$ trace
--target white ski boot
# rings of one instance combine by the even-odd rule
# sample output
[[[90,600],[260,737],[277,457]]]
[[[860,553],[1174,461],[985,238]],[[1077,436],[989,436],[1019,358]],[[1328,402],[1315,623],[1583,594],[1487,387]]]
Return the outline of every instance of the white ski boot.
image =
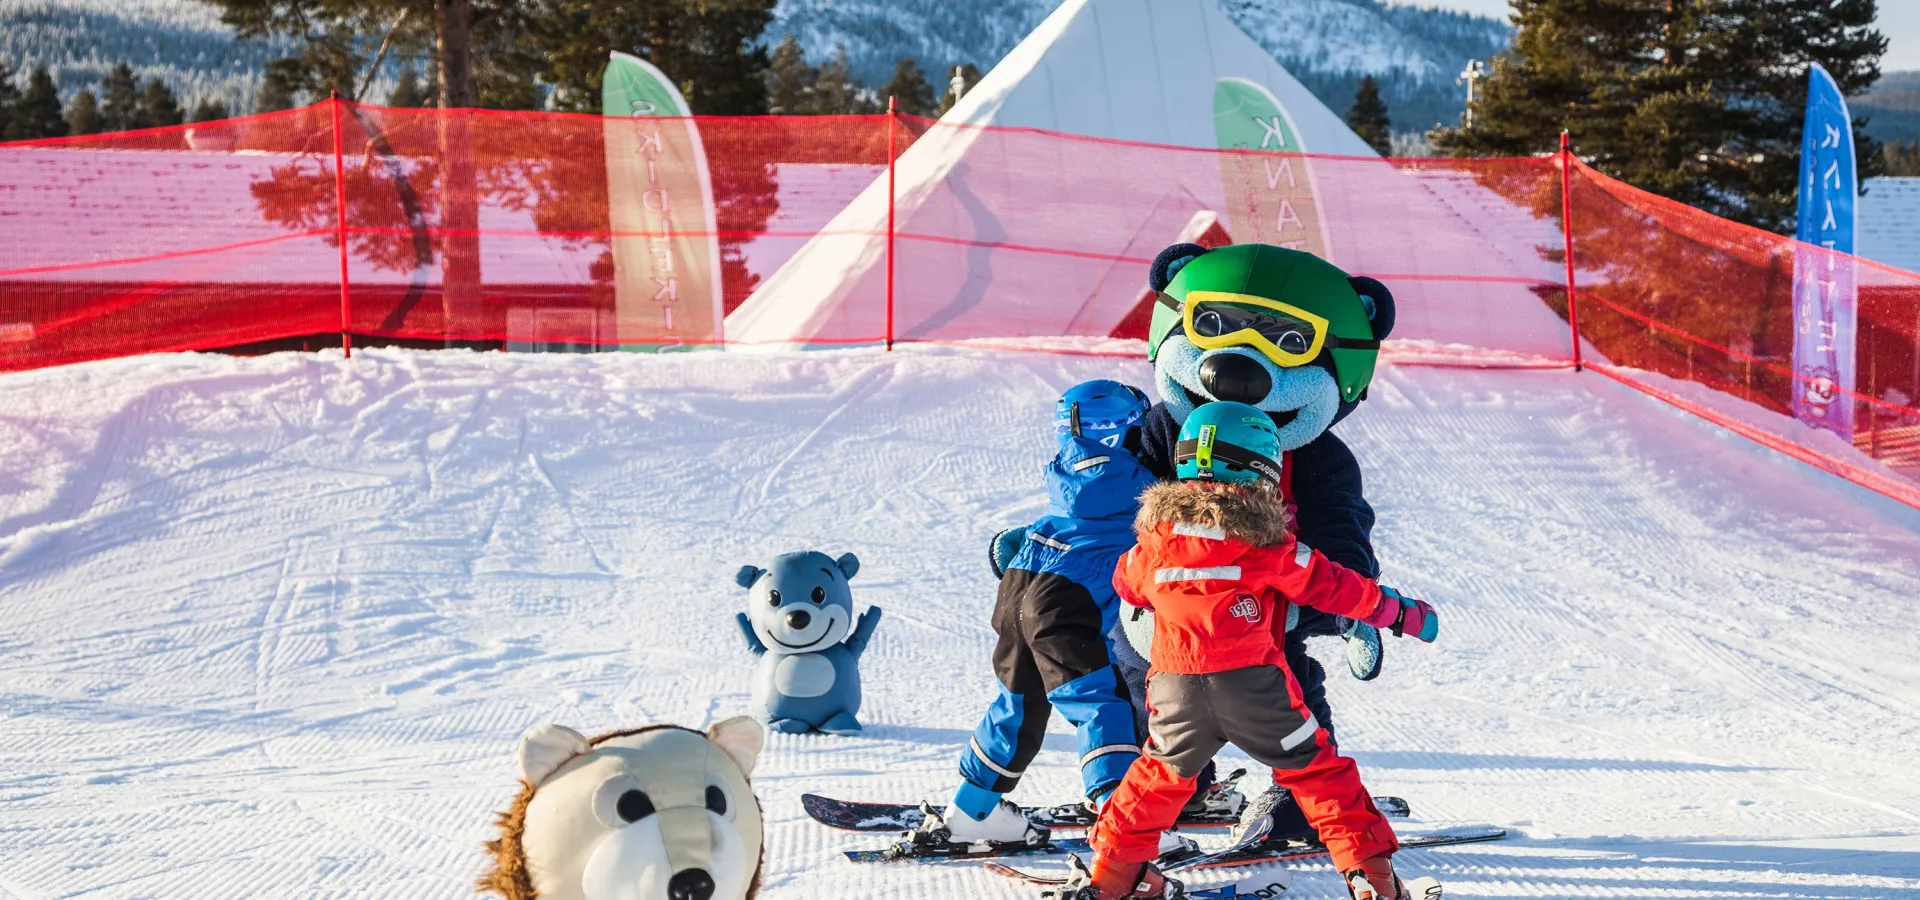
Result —
[[[1017,805],[1003,798],[985,819],[977,820],[950,803],[944,810],[935,810],[930,803],[923,804],[924,820],[909,836],[914,844],[986,844],[994,846],[1040,846],[1049,842],[1049,830],[1030,821]]]

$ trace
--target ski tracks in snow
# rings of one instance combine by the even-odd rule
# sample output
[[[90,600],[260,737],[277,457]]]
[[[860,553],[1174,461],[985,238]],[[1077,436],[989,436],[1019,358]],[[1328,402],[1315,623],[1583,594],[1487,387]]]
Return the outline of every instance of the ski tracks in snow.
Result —
[[[855,601],[888,610],[864,661],[867,734],[855,738],[773,735],[755,779],[769,822],[764,895],[771,899],[1028,895],[973,865],[850,866],[837,853],[875,840],[816,827],[799,810],[799,793],[937,799],[954,784],[954,760],[993,693],[987,537],[1045,511],[1040,469],[1052,447],[1051,406],[1062,388],[1091,377],[1152,381],[1139,361],[910,347],[897,352],[555,356],[387,351],[259,357],[155,356],[5,376],[0,386],[0,482],[14,489],[0,510],[0,674],[0,893],[37,897],[468,897],[491,817],[514,793],[514,742],[528,725],[555,720],[591,731],[665,720],[699,726],[746,710],[752,661],[730,619],[743,602],[732,571],[789,549],[859,553]],[[1383,367],[1370,402],[1338,428],[1365,468],[1387,580],[1437,602],[1445,626],[1437,646],[1391,641],[1382,678],[1364,686],[1343,675],[1336,644],[1323,641],[1339,735],[1376,792],[1408,796],[1423,827],[1472,820],[1514,828],[1512,841],[1405,854],[1403,866],[1443,878],[1454,896],[1920,897],[1920,784],[1914,781],[1920,681],[1900,603],[1920,592],[1920,517],[1672,413],[1609,382],[1558,372],[1474,372]],[[1073,740],[1058,721],[1018,797],[1054,803],[1078,792]],[[1327,866],[1302,863],[1290,897],[1340,897]]]

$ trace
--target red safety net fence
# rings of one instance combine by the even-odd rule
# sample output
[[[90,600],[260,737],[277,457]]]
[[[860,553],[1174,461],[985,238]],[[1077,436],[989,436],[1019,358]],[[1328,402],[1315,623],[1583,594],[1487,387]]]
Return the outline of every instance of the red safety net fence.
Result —
[[[574,350],[793,347],[934,342],[1089,352],[1088,338],[1144,338],[1151,309],[1143,287],[1147,262],[1169,242],[1263,242],[1303,248],[1392,287],[1400,317],[1386,354],[1400,363],[1594,369],[1778,448],[1919,506],[1920,276],[1849,258],[1859,289],[1856,385],[1836,398],[1857,408],[1852,442],[1795,423],[1793,268],[1806,247],[1637,191],[1562,156],[1495,160],[1382,159],[1158,146],[1022,129],[950,125],[906,116],[610,119],[572,114],[394,109],[330,102],[298,110],[185,127],[0,146],[0,371],[167,350],[281,346],[294,337]]]

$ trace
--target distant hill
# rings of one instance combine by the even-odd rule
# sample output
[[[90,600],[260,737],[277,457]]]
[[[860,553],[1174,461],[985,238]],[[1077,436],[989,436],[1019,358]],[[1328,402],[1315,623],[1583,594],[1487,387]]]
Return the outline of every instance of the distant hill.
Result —
[[[285,53],[283,48],[261,41],[239,41],[208,5],[190,0],[0,0],[0,58],[14,68],[22,85],[31,68],[44,64],[53,72],[65,96],[96,83],[118,62],[130,62],[139,78],[162,77],[188,107],[202,97],[222,100],[237,112],[249,109],[263,63]]]
[[[1849,99],[1849,110],[1854,116],[1870,118],[1865,132],[1879,140],[1920,141],[1920,70],[1887,73],[1868,91]]]
[[[1367,0],[1217,0],[1227,15],[1284,64],[1338,114],[1349,109],[1361,73],[1378,76],[1397,132],[1417,134],[1436,124],[1457,122],[1465,93],[1454,77],[1469,58],[1486,59],[1509,43],[1509,26],[1495,19]],[[116,63],[128,60],[141,78],[163,77],[189,106],[202,96],[220,99],[237,111],[250,109],[262,64],[286,52],[286,44],[237,40],[209,6],[196,0],[0,0],[0,56],[22,73],[41,63],[53,69],[65,94],[95,83]],[[910,56],[919,61],[937,87],[943,87],[952,67],[968,61],[988,70],[1058,5],[1058,0],[782,0],[764,37],[769,46],[794,33],[813,59],[824,59],[844,44],[855,76],[872,88],[884,84],[899,58]],[[369,93],[374,101],[384,96],[384,83]]]
[[[1469,59],[1485,60],[1510,44],[1510,29],[1505,22],[1491,18],[1411,6],[1390,6],[1379,0],[1217,0],[1225,13],[1338,114],[1346,113],[1361,75],[1374,74],[1379,80],[1397,132],[1422,132],[1437,124],[1455,124],[1464,106],[1464,88],[1454,80]],[[914,57],[938,86],[944,84],[953,66],[970,61],[987,71],[1057,6],[1061,0],[832,0],[783,0],[765,37],[772,44],[791,32],[813,58],[823,58],[845,45],[854,75],[870,87],[884,84],[899,58]]]

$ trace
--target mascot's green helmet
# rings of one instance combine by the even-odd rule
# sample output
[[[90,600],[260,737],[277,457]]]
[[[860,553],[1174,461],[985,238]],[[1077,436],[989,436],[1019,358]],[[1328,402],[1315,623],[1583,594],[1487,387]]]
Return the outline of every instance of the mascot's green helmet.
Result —
[[[1176,476],[1183,480],[1209,480],[1235,484],[1265,483],[1271,486],[1279,484],[1281,476],[1279,436],[1270,417],[1258,408],[1239,402],[1216,401],[1200,405],[1183,423],[1175,447]]]
[[[1310,253],[1262,244],[1241,244],[1216,248],[1186,261],[1158,295],[1150,328],[1148,358],[1155,359],[1162,341],[1179,330],[1204,349],[1243,345],[1257,350],[1281,367],[1312,364],[1322,352],[1328,353],[1343,402],[1354,402],[1369,385],[1380,347],[1371,322],[1370,300],[1355,290],[1346,272]]]

